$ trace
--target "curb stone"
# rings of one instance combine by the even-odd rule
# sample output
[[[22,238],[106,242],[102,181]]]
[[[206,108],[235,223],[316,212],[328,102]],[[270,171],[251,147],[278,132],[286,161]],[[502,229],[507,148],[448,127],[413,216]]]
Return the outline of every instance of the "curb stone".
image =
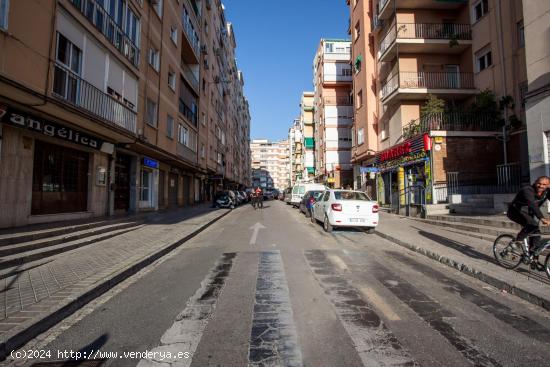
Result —
[[[455,269],[465,274],[482,281],[498,289],[503,290],[510,294],[514,295],[534,305],[541,307],[546,310],[550,311],[550,300],[536,295],[530,292],[517,287],[494,277],[463,263],[460,262],[425,249],[421,247],[404,242],[387,234],[376,231],[375,234],[389,241],[430,258]]]
[[[154,252],[147,255],[136,262],[125,267],[111,274],[95,284],[86,288],[78,294],[69,296],[60,303],[52,307],[41,315],[39,320],[32,319],[11,331],[7,332],[0,341],[0,362],[5,360],[11,351],[15,350],[26,343],[55,325],[81,308],[86,304],[105,293],[118,284],[172,251],[184,243],[196,236],[210,226],[230,213],[233,210],[229,210],[224,213],[204,224],[182,238],[172,243],[166,245]]]

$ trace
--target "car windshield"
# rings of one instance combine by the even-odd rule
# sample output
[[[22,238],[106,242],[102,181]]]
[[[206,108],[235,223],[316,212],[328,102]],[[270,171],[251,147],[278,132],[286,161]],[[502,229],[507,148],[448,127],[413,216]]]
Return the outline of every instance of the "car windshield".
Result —
[[[354,191],[335,191],[334,194],[336,200],[353,200],[366,201],[370,201],[370,199],[365,193]]]
[[[305,187],[303,186],[299,186],[299,189],[298,194],[302,194],[302,196],[305,192]]]

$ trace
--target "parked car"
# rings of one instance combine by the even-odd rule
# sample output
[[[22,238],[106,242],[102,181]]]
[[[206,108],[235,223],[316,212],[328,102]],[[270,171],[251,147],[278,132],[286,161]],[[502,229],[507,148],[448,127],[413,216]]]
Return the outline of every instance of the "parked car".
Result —
[[[238,191],[234,191],[239,206],[240,205],[244,203],[245,203],[246,199],[247,198]]]
[[[293,186],[290,200],[289,203],[295,207],[298,207],[302,198],[307,191],[323,191],[327,189],[323,184],[309,183],[300,183]]]
[[[274,198],[274,191],[269,189],[264,191],[264,200],[273,200]]]
[[[283,201],[284,201],[288,204],[290,204],[290,202],[292,195],[292,188],[288,188],[284,190],[284,196]]]
[[[280,191],[282,192],[279,192],[277,199],[281,201],[284,201],[285,193],[285,191]]]
[[[367,228],[368,233],[372,233],[379,222],[379,207],[376,201],[371,200],[364,192],[349,190],[331,190],[324,191],[323,197],[314,204],[311,219],[314,224],[318,221],[323,222],[323,227],[326,232],[331,232],[334,227],[362,227]]]
[[[299,207],[300,212],[304,213],[306,217],[310,217],[311,215],[311,210],[316,201],[318,201],[322,196],[324,192],[325,191],[316,190],[312,190],[314,191],[307,191],[300,202]]]
[[[247,194],[243,191],[239,191],[239,192],[244,199],[245,204],[246,203],[249,202],[249,198]]]

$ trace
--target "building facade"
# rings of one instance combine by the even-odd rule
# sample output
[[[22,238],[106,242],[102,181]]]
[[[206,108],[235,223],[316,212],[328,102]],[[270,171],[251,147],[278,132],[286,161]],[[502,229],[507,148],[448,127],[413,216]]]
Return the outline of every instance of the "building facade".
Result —
[[[315,155],[315,181],[324,183],[328,186],[338,188],[352,184],[351,147],[351,128],[353,116],[353,107],[350,95],[352,87],[352,79],[350,63],[351,51],[351,43],[346,40],[321,39],[320,43],[313,62],[314,106],[314,133]]]
[[[476,190],[498,186],[505,192],[518,186],[521,180],[525,146],[520,103],[513,102],[521,99],[525,68],[521,61],[525,51],[517,48],[516,29],[521,20],[521,2],[491,0],[438,2],[430,1],[380,0],[371,2],[350,1],[350,33],[353,41],[352,62],[354,70],[354,101],[353,154],[355,185],[368,191],[383,204],[394,205],[404,202],[407,192],[414,191],[413,200],[435,203],[447,200],[449,193],[466,188]]]
[[[243,76],[236,71],[222,81],[205,72],[202,47],[213,47],[207,39],[204,23],[224,22],[223,27],[210,29],[217,43],[228,40],[220,54],[226,55],[229,65],[235,66],[234,55],[235,42],[231,27],[223,18],[223,7],[219,1],[206,1],[70,0],[28,2],[4,0],[0,13],[0,49],[7,51],[0,54],[0,127],[2,135],[0,150],[0,228],[37,223],[188,206],[207,200],[211,192],[207,186],[219,177],[209,174],[207,163],[213,154],[206,149],[210,141],[220,151],[219,143],[209,139],[207,117],[212,109],[202,98],[207,87],[227,88],[229,97],[223,105],[223,113],[229,116],[218,124],[236,138],[226,143],[231,163],[221,175],[221,184],[246,185],[250,178],[247,162],[250,118],[247,103],[242,93]]]
[[[303,150],[301,158],[302,178],[303,181],[313,181],[315,177],[315,154],[314,109],[314,92],[303,92],[301,97],[300,110],[300,129],[302,132],[302,148]]]
[[[519,35],[518,39],[525,42],[526,65],[528,81],[525,105],[529,152],[530,172],[531,182],[543,175],[550,175],[550,71],[550,54],[548,53],[547,40],[550,33],[550,3],[543,0],[524,1],[523,10],[524,19],[521,25],[525,25],[525,30],[523,38]]]
[[[302,179],[303,172],[301,167],[303,159],[302,160],[303,148],[303,144],[301,120],[297,118],[293,122],[292,126],[289,130],[288,144],[289,148],[289,169],[290,185],[288,186],[292,186],[297,182]]]
[[[281,191],[288,187],[290,183],[289,180],[290,174],[289,170],[290,166],[290,155],[289,140],[284,140],[276,142],[271,142],[265,139],[253,139],[250,144],[250,148],[252,159],[252,181],[253,187],[261,186],[264,189],[277,189]]]

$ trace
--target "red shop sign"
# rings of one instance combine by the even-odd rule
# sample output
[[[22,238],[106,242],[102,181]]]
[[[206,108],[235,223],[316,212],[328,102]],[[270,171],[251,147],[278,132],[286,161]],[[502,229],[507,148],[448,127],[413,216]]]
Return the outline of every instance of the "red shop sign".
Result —
[[[380,157],[378,161],[383,162],[387,160],[398,158],[408,154],[411,152],[411,144],[410,142],[406,142],[395,147],[394,147],[380,153]]]

